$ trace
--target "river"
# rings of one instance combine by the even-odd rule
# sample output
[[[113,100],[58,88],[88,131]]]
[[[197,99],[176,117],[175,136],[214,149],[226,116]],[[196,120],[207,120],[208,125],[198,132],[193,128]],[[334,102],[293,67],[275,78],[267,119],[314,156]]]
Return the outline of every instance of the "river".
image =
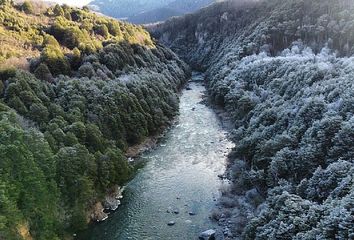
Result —
[[[226,155],[233,145],[227,138],[227,133],[223,129],[220,121],[212,109],[203,103],[205,88],[200,80],[200,76],[194,76],[188,86],[182,93],[180,101],[180,113],[175,123],[166,133],[157,147],[145,153],[140,157],[146,164],[140,169],[132,181],[128,183],[125,189],[122,204],[115,213],[111,214],[108,220],[102,223],[92,225],[80,238],[87,240],[126,240],[130,239],[137,240],[178,240],[185,239],[190,240],[197,239],[200,232],[215,227],[214,223],[209,219],[210,213],[214,206],[219,195],[219,190],[224,182],[217,177],[225,172]],[[176,225],[170,226],[166,225],[170,221],[174,221]],[[190,211],[196,215],[189,215]],[[172,212],[176,210],[178,214]]]

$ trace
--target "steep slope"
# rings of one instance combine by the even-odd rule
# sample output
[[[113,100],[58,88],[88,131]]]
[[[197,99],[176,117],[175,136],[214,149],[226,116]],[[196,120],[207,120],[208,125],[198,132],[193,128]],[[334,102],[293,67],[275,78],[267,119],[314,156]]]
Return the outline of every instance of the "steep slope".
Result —
[[[129,179],[133,170],[124,154],[128,147],[141,142],[147,137],[158,133],[174,117],[178,110],[178,91],[189,76],[189,69],[175,54],[152,40],[147,32],[140,27],[91,14],[87,9],[78,9],[57,5],[37,14],[32,5],[27,2],[22,5],[13,5],[12,1],[3,0],[0,3],[0,34],[2,42],[0,52],[0,159],[0,239],[65,239],[75,232],[86,227],[89,220],[102,220],[107,216],[103,211],[102,205],[105,195],[112,192]]]
[[[220,199],[220,209],[213,212],[213,217],[223,225],[228,238],[259,239],[349,239],[353,237],[353,155],[354,147],[351,140],[353,136],[353,66],[354,26],[354,1],[342,0],[317,0],[313,1],[299,0],[266,0],[262,1],[229,1],[217,4],[193,14],[170,20],[151,29],[152,33],[195,67],[206,71],[206,81],[212,100],[225,108],[234,121],[233,137],[236,146],[231,155],[228,174],[233,183]]]
[[[120,0],[116,1],[102,0],[95,0],[90,3],[90,6],[98,7],[99,11],[107,15],[118,18],[127,18],[133,15],[143,12],[152,10],[163,6],[173,1],[174,0],[165,0],[161,1],[153,0]]]
[[[152,0],[121,0],[117,1],[101,0],[96,0],[90,3],[90,7],[107,15],[117,18],[123,18],[131,22],[140,24],[145,23],[150,23],[159,21],[163,21],[173,16],[178,16],[195,11],[215,1],[216,0],[166,0],[162,1]]]
[[[149,23],[160,22],[172,17],[176,16],[180,16],[184,14],[193,12],[212,3],[215,0],[193,0],[195,1],[187,0],[176,0],[164,6],[148,11],[146,11],[130,16],[127,20],[131,22],[140,24],[145,23]]]
[[[172,8],[166,7],[162,7],[155,9],[137,14],[130,17],[127,20],[134,23],[145,23],[158,22],[163,21],[171,17],[183,15],[183,12]]]

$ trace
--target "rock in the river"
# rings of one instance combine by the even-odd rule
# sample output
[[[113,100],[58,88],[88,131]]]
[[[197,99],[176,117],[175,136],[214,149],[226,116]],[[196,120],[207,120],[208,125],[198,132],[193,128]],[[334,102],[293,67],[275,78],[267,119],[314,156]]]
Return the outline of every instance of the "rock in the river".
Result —
[[[179,214],[179,210],[177,209],[176,209],[172,212],[175,214]]]
[[[207,230],[203,232],[199,235],[199,239],[202,240],[215,240],[215,237],[216,231],[212,229],[208,229],[210,230]]]
[[[174,221],[171,221],[167,223],[168,226],[172,226],[176,224],[175,223]]]
[[[167,207],[169,208],[165,211],[168,213],[172,213],[173,212],[172,207]]]
[[[192,216],[196,215],[196,213],[192,211],[191,212],[190,210],[189,215]]]

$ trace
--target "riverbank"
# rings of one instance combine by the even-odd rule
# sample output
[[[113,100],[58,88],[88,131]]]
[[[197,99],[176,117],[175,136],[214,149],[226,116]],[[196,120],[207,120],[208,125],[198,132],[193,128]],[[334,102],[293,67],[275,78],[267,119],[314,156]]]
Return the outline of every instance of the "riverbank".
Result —
[[[216,240],[231,240],[236,239],[231,229],[234,228],[234,221],[231,221],[231,213],[233,206],[233,201],[235,201],[231,198],[235,196],[231,192],[233,178],[232,165],[232,148],[229,148],[230,152],[226,155],[225,170],[223,174],[218,175],[219,178],[228,183],[222,186],[220,190],[221,196],[217,199],[215,208],[210,212],[210,218],[217,223],[218,227],[216,227]],[[211,100],[209,96],[208,90],[206,90],[204,99],[204,103],[214,111],[219,120],[222,127],[227,133],[228,139],[232,140],[232,132],[234,129],[234,124],[230,115],[222,106],[218,105]]]
[[[95,202],[87,212],[87,222],[89,223],[102,222],[108,219],[109,214],[117,210],[121,203],[121,199],[123,198],[123,193],[124,187],[116,185],[107,191],[107,193],[103,199]],[[151,136],[146,137],[142,142],[128,147],[124,154],[130,164],[134,167],[134,171],[138,168],[141,161],[134,161],[145,152],[151,150],[156,147],[160,139],[164,137],[165,132],[174,124],[178,115],[178,111],[175,117],[170,120],[166,125],[162,126],[157,133]],[[191,72],[186,76],[188,76],[178,88],[178,96],[180,97],[182,92],[185,88],[191,78],[193,73]],[[133,178],[136,173],[134,172],[131,177]],[[73,234],[76,236],[76,233]]]
[[[124,186],[119,186],[117,185],[112,188],[108,190],[106,195],[102,201],[97,201],[93,206],[89,212],[89,222],[102,222],[108,219],[110,214],[115,212],[121,204],[121,199],[123,199]],[[129,163],[133,166],[138,166],[141,161],[136,162],[136,159],[144,153],[151,150],[156,147],[160,139],[163,138],[165,131],[168,131],[169,126],[162,129],[160,133],[150,137],[148,137],[142,142],[128,148],[125,154]],[[136,173],[133,173],[132,178],[133,178]],[[171,125],[174,123],[171,121]]]
[[[156,146],[138,156],[136,161],[144,161],[144,166],[138,170],[137,174],[127,185],[118,210],[110,215],[109,219],[102,223],[93,225],[86,232],[81,234],[79,239],[89,240],[94,239],[110,240],[143,239],[169,239],[173,240],[188,239],[197,239],[199,234],[205,230],[217,228],[216,224],[210,220],[210,213],[215,206],[216,200],[220,195],[219,190],[225,182],[217,176],[224,173],[228,146],[231,150],[232,144],[228,139],[214,111],[204,104],[205,94],[205,89],[201,82],[192,81],[182,92],[180,107],[180,113],[175,122],[162,138],[157,142]],[[174,226],[167,226],[170,221],[174,222]]]
[[[224,129],[227,133],[229,138],[234,144],[234,146],[226,157],[225,170],[223,174],[218,176],[229,183],[220,189],[221,196],[217,200],[216,206],[212,211],[210,217],[216,222],[218,226],[216,229],[219,234],[215,240],[235,240],[242,239],[241,236],[243,231],[251,216],[254,216],[264,209],[264,199],[255,187],[247,191],[243,191],[243,188],[238,185],[243,183],[237,183],[239,177],[242,175],[246,168],[245,162],[240,160],[236,160],[234,151],[237,143],[235,139],[235,124],[231,115],[224,107],[214,102],[210,97],[209,91],[206,95],[206,103],[215,113],[218,117]]]

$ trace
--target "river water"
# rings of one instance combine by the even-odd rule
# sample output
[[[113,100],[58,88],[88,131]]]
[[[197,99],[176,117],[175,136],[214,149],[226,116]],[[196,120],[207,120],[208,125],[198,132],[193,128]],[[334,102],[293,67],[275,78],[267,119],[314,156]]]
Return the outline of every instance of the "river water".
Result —
[[[223,183],[217,176],[224,173],[226,156],[233,145],[227,138],[227,134],[223,129],[218,118],[211,108],[202,103],[205,89],[201,81],[193,81],[188,84],[188,88],[182,92],[180,106],[180,114],[174,125],[161,140],[156,148],[145,153],[141,157],[146,163],[139,171],[133,180],[128,183],[123,194],[122,205],[105,222],[93,225],[79,238],[87,240],[170,240],[190,240],[197,239],[200,232],[215,227],[214,223],[209,219],[210,213],[214,206],[219,195],[219,190]],[[168,221],[175,221],[175,226],[167,226]],[[174,209],[180,212],[177,214],[173,213]],[[189,212],[196,213],[192,217]]]

